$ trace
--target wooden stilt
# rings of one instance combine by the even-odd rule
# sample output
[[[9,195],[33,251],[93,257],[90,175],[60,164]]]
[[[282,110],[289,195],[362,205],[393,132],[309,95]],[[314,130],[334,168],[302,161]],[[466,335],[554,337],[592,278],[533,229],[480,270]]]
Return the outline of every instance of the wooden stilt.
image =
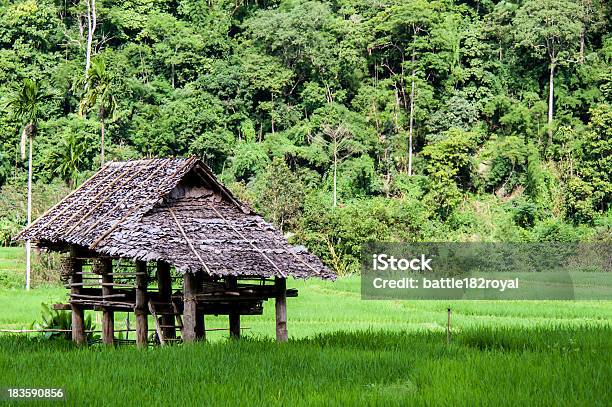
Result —
[[[240,312],[236,309],[229,312],[229,327],[230,337],[236,339],[240,338],[240,332],[241,334],[240,325]],[[237,280],[236,276],[228,276],[226,282],[227,280],[227,287],[229,290],[233,290],[237,289]]]
[[[136,261],[136,299],[135,306],[136,328],[136,343],[139,348],[147,347],[148,343],[148,321],[147,298],[147,264],[143,261]]]
[[[196,289],[197,283],[195,275],[192,273],[186,272],[183,277],[183,297],[184,302],[183,313],[183,342],[192,342],[196,340]]]
[[[86,343],[86,338],[84,330],[84,312],[82,307],[77,304],[71,303],[72,325],[72,340],[78,345],[82,345]],[[72,247],[70,251],[71,262],[72,268],[71,283],[74,284],[82,283],[82,261],[77,256],[77,252],[75,247]],[[79,294],[81,290],[80,286],[76,285],[71,285],[71,294]]]
[[[114,345],[114,312],[106,307],[103,311],[102,328],[102,340],[104,344],[110,345]],[[112,285],[113,281],[112,268],[112,259],[108,258],[105,258],[100,260],[103,264],[102,277],[102,295],[105,297],[112,295]]]
[[[170,271],[170,264],[158,260],[157,265],[157,278],[160,300],[169,304],[172,302],[172,283]],[[176,337],[176,331],[174,327],[174,316],[167,313],[161,316],[161,325],[163,326],[162,331],[163,336],[168,339],[172,339]]]
[[[278,342],[286,342],[288,339],[287,325],[286,302],[286,279],[277,277],[275,279],[276,298],[275,302],[276,320],[276,337]]]
[[[205,319],[204,314],[202,310],[198,310],[196,305],[196,311],[195,332],[197,340],[205,340],[206,338],[205,323]],[[202,292],[205,277],[202,271],[195,274],[196,282],[196,295]]]
[[[240,314],[237,312],[231,312],[229,315],[230,333],[230,337],[235,339],[239,339],[240,337],[241,332],[240,321]]]

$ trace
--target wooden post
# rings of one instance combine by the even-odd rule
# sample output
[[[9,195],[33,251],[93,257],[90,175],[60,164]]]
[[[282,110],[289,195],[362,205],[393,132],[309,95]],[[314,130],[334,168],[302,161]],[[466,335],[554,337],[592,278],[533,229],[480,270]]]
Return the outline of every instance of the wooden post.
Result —
[[[110,345],[114,345],[114,312],[108,308],[103,308],[102,331],[102,340],[104,344]],[[108,285],[113,283],[112,268],[112,259],[108,258],[104,258],[99,260],[101,261],[103,266],[102,275],[102,293],[103,297],[107,296],[112,294],[112,286]]]
[[[450,344],[451,340],[451,315],[452,311],[451,308],[447,308],[447,343]]]
[[[186,272],[183,277],[183,299],[184,303],[183,312],[183,331],[182,338],[184,342],[192,342],[196,340],[196,296],[195,298],[197,282],[194,273]]]
[[[77,304],[71,304],[72,313],[72,340],[78,345],[82,345],[86,343],[86,338],[84,330],[84,310]],[[82,275],[82,261],[77,258],[77,252],[76,247],[71,247],[70,253],[72,269],[71,282],[73,284],[71,287],[71,294],[79,294],[81,290],[79,285],[83,282]]]
[[[238,310],[231,310],[229,314],[229,327],[230,337],[236,339],[240,338],[241,331],[240,328],[240,314]],[[237,276],[227,276],[227,288],[231,290],[237,288]]]
[[[147,299],[147,265],[145,261],[136,261],[135,267],[136,275],[136,299],[135,306],[136,328],[136,343],[139,348],[147,347],[148,343],[148,322]]]
[[[275,302],[276,320],[276,337],[278,342],[286,342],[288,339],[287,325],[286,302],[286,279],[277,277],[275,279],[275,284],[276,298]]]
[[[197,340],[206,340],[205,327],[205,319],[203,311],[197,309],[197,301],[196,303],[196,311],[195,318],[196,316],[195,325],[195,334]],[[202,271],[195,274],[196,284],[196,294],[202,292],[204,283],[205,277]]]
[[[160,300],[168,304],[170,310],[172,310],[172,283],[170,271],[170,264],[162,261],[157,261],[157,279],[159,290]],[[165,312],[161,317],[161,325],[163,325],[162,332],[164,337],[172,339],[176,337],[176,331],[174,327],[168,327],[170,326],[174,326],[174,315]]]

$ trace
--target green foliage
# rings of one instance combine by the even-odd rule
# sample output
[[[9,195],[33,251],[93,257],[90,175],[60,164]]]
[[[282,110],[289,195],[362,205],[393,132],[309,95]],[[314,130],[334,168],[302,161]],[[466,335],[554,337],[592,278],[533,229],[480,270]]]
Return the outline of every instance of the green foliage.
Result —
[[[39,134],[34,143],[33,175],[36,188],[59,189],[56,179],[74,187],[99,167],[100,137],[105,132],[106,159],[121,160],[153,156],[198,155],[229,185],[299,244],[305,243],[339,271],[356,271],[357,247],[366,239],[517,240],[589,238],[589,233],[547,232],[546,220],[569,230],[598,229],[612,202],[611,119],[612,72],[611,8],[603,1],[531,0],[518,2],[393,0],[374,5],[364,0],[319,1],[311,0],[279,0],[258,2],[145,0],[99,3],[90,69],[85,73],[85,4],[44,0],[0,1],[0,94],[4,114],[0,114],[0,209],[0,244],[9,244],[9,236],[22,226],[27,163],[19,159],[19,136]],[[34,192],[35,217],[63,194],[43,197]],[[550,68],[554,68],[553,125],[549,127],[547,115]],[[412,175],[408,175],[410,128],[413,142]],[[329,132],[343,129],[335,143]],[[338,207],[332,211],[334,190]]]
[[[269,161],[268,157],[264,149],[260,143],[241,142],[236,145],[231,163],[230,171],[237,180],[247,182],[252,180],[265,169]]]
[[[565,222],[555,219],[548,219],[542,221],[534,226],[534,227],[531,239],[536,242],[575,242],[583,240],[588,237],[590,232],[589,229],[583,226],[574,226]]]
[[[16,118],[24,123],[35,123],[39,119],[41,103],[43,99],[43,94],[39,84],[28,78],[24,78],[21,87],[15,89],[6,102],[5,107],[9,109]]]
[[[505,195],[513,191],[517,186],[526,184],[525,176],[527,168],[529,154],[531,149],[525,144],[524,140],[517,136],[507,136],[505,137],[492,139],[485,145],[486,151],[483,155],[486,162],[485,166],[488,167],[484,176],[484,186],[487,191],[495,191],[500,195]]]
[[[350,199],[351,198],[362,197],[375,194],[379,189],[377,175],[375,169],[375,164],[372,158],[366,154],[361,156],[344,161],[339,167],[339,173],[338,188],[340,195]]]
[[[588,183],[592,189],[592,204],[595,209],[601,211],[607,211],[612,201],[612,105],[607,104],[603,104],[594,108],[591,112],[591,118],[588,129],[585,133],[578,147],[578,158],[577,171],[581,179]]]
[[[9,174],[10,170],[10,165],[9,161],[5,155],[4,153],[0,152],[0,185],[3,185],[7,178]]]
[[[592,223],[596,215],[593,203],[593,187],[589,184],[577,177],[571,177],[566,184],[565,199],[565,207],[569,218],[574,220],[579,223]]]
[[[443,140],[425,147],[422,152],[422,156],[427,160],[425,171],[431,180],[426,200],[435,208],[437,213],[443,218],[447,216],[460,204],[462,197],[460,186],[467,187],[473,184],[471,179],[472,167],[472,160],[471,156],[477,145],[478,134],[465,132],[456,128],[443,133]]]
[[[86,114],[93,106],[98,105],[98,119],[103,120],[113,115],[117,106],[117,102],[113,93],[113,79],[106,67],[106,63],[101,57],[92,59],[91,66],[87,74],[85,86],[86,88],[85,95],[79,107],[80,114]]]
[[[517,45],[527,47],[535,56],[546,58],[553,65],[568,59],[571,55],[571,51],[577,49],[579,36],[583,28],[581,18],[583,10],[576,2],[566,0],[527,0],[518,10],[514,19],[514,26]]]
[[[304,186],[301,181],[289,168],[282,158],[274,158],[267,167],[265,171],[257,182],[256,207],[266,218],[271,220],[282,232],[289,227],[295,227],[295,224],[301,213],[304,196]]]
[[[0,236],[2,247],[12,243],[12,237],[26,225],[26,212],[27,190],[20,185],[10,184],[5,184],[0,190],[0,223],[2,226]],[[33,198],[32,217],[35,219],[43,214],[44,211],[68,194],[69,190],[63,182],[55,182],[47,184],[41,183],[34,184],[32,194]]]
[[[33,323],[31,329],[42,330],[71,330],[72,325],[71,314],[69,311],[55,310],[50,306],[42,302],[41,306],[42,307],[40,321]],[[71,332],[42,332],[41,336],[46,339],[55,339],[62,338],[66,340],[71,340],[72,336]],[[85,331],[91,331],[96,329],[91,314],[87,314],[84,320],[84,327]],[[91,341],[99,337],[100,336],[90,332],[86,332],[86,340]]]
[[[83,120],[75,115],[70,115],[64,118],[46,122],[41,131],[44,136],[39,141],[37,147],[41,153],[37,160],[38,178],[51,180],[56,175],[67,183],[69,187],[74,188],[78,183],[80,174],[93,167],[98,163],[97,156],[99,149],[99,137],[96,133],[99,127],[95,120]]]
[[[518,226],[525,228],[529,228],[533,227],[535,222],[537,219],[537,207],[534,203],[524,200],[520,200],[513,202],[513,219]]]
[[[311,195],[306,198],[302,223],[304,232],[297,233],[296,239],[302,241],[341,275],[358,272],[360,265],[361,248],[364,243],[372,241],[418,241],[424,238],[428,230],[428,211],[420,200],[408,197],[402,200],[381,198],[357,199],[332,210],[329,209],[330,197],[320,193]]]

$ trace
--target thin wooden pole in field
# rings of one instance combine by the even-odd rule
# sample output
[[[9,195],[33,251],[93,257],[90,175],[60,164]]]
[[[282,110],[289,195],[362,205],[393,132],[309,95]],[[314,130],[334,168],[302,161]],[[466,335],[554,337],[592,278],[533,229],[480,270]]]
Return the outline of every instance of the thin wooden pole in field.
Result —
[[[451,315],[452,313],[451,308],[447,308],[447,343],[450,344],[451,340]]]

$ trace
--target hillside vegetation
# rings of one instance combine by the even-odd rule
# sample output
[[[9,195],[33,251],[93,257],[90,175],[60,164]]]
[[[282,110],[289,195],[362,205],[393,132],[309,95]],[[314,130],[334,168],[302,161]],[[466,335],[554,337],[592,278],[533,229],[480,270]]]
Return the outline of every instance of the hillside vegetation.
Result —
[[[357,270],[361,244],[367,240],[408,241],[488,241],[609,240],[611,235],[612,157],[612,4],[602,0],[488,0],[470,1],[432,0],[238,1],[152,0],[0,0],[0,244],[11,245],[10,237],[25,224],[27,161],[20,158],[20,136],[33,136],[34,218],[101,166],[103,150],[105,160],[123,160],[149,156],[198,155],[238,194],[297,242],[306,245],[341,274]],[[13,102],[21,97],[34,101],[24,112]]]

